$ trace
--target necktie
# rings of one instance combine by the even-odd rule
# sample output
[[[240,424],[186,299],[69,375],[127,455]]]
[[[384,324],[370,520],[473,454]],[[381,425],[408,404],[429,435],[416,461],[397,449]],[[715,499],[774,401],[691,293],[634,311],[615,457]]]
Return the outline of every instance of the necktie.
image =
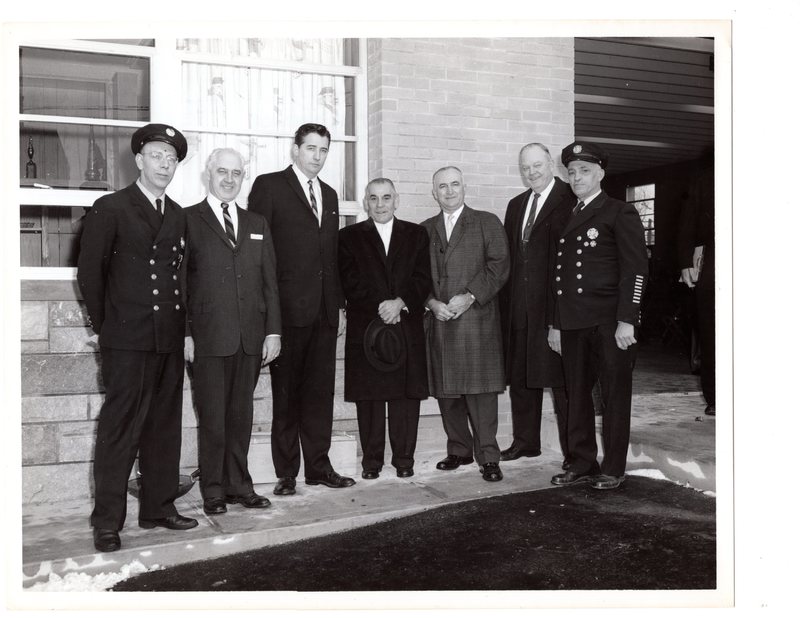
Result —
[[[528,243],[533,224],[536,218],[538,201],[540,194],[534,192],[534,198],[527,221],[523,230],[522,243]]]
[[[163,203],[161,199],[157,197],[156,201],[156,205],[157,211],[160,216],[163,216],[164,213],[163,208]]]
[[[579,200],[579,201],[573,210],[573,216],[578,214],[583,208],[585,206],[584,202],[583,202]]]
[[[455,221],[455,214],[454,213],[447,215],[446,222],[446,233],[447,239],[449,242],[454,227]]]
[[[319,218],[318,212],[317,201],[314,192],[313,185],[313,181],[309,179],[308,183],[309,189],[309,195],[311,206],[315,216]]]
[[[236,237],[232,219],[230,214],[228,210],[230,204],[222,202],[222,206],[224,223],[226,234],[229,240],[234,247],[236,243]]]

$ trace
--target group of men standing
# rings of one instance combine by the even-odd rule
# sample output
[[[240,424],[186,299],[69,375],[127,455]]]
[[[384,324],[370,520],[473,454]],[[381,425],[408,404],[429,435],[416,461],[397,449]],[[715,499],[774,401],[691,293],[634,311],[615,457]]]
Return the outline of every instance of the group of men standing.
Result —
[[[519,170],[530,189],[510,201],[504,224],[494,215],[465,205],[466,184],[458,167],[446,166],[434,172],[432,194],[442,212],[418,225],[394,217],[401,200],[391,179],[377,178],[367,184],[363,203],[369,219],[340,230],[337,192],[319,179],[332,139],[324,125],[305,124],[295,132],[292,166],[254,179],[246,210],[236,203],[244,176],[244,160],[234,149],[213,150],[204,173],[209,196],[184,211],[164,193],[188,147],[176,128],[153,123],[135,131],[131,145],[141,175],[133,185],[99,199],[86,217],[78,265],[78,281],[100,346],[106,398],[100,414],[94,463],[95,505],[91,520],[97,551],[118,550],[126,511],[127,480],[138,453],[141,476],[139,526],[185,530],[198,523],[177,513],[174,502],[178,489],[184,360],[189,361],[199,422],[200,485],[206,514],[222,515],[230,503],[250,508],[269,508],[269,499],[256,493],[247,467],[255,388],[262,367],[269,364],[273,399],[272,454],[277,480],[273,494],[294,495],[302,459],[306,484],[345,489],[356,482],[335,472],[328,455],[331,442],[336,340],[345,330],[345,399],[356,403],[364,479],[377,479],[383,469],[387,407],[393,467],[400,478],[412,476],[421,400],[436,396],[447,437],[447,454],[435,467],[449,471],[476,461],[485,481],[502,481],[499,461],[539,456],[543,388],[552,388],[565,470],[552,478],[557,486],[585,481],[600,489],[617,488],[624,478],[630,417],[631,375],[647,262],[643,230],[634,207],[604,195],[599,186],[608,159],[598,146],[578,141],[562,151],[570,186],[555,177],[555,166],[547,147],[536,142],[521,148]],[[496,440],[498,396],[510,383],[514,441],[502,452]],[[598,466],[591,389],[599,378],[606,407],[603,426],[604,459]]]

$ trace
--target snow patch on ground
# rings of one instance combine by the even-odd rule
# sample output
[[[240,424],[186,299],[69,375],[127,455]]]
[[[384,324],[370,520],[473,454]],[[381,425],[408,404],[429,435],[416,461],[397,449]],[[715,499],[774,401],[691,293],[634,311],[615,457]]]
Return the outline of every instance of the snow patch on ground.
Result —
[[[158,570],[162,568],[158,564],[148,568],[136,560],[128,564],[122,566],[119,572],[100,573],[95,575],[77,572],[68,573],[63,577],[51,572],[47,581],[37,583],[25,589],[40,592],[90,592],[107,590],[123,580],[148,571]]]

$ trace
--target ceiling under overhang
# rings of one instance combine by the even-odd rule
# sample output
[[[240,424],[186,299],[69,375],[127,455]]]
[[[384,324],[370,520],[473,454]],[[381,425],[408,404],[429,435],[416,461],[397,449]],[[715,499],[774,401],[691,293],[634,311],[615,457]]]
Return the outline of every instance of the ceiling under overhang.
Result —
[[[713,39],[697,38],[575,38],[575,139],[599,143],[608,151],[610,161],[606,174],[619,174],[696,159],[714,144],[714,100]]]

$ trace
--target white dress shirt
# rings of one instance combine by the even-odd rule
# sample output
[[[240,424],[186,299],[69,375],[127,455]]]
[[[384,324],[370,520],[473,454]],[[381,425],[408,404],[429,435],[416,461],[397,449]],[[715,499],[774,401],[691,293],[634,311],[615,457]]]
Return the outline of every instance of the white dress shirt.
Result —
[[[447,213],[443,211],[443,215],[445,219],[445,227],[447,234],[447,240],[450,241],[450,235],[454,229],[460,216],[463,211],[464,205],[463,205],[451,213]],[[451,222],[449,230],[448,229],[448,220]]]
[[[223,231],[225,231],[225,224],[223,216],[222,203],[220,199],[210,193],[206,199],[210,206],[212,211],[217,219],[219,221]],[[238,242],[239,237],[238,228],[238,214],[235,201],[231,202],[228,202],[229,207],[228,212],[231,218],[233,224],[234,232]]]
[[[385,249],[386,255],[388,255],[390,243],[393,227],[394,217],[387,222],[383,224],[373,220],[373,222],[380,236],[383,243]]]
[[[165,201],[165,192],[158,196],[156,196],[149,191],[140,181],[141,180],[137,178],[136,183],[139,188],[147,198],[150,202],[154,209],[161,214],[158,207],[156,203],[156,199],[161,199],[163,209],[164,207],[164,213],[166,208]]]
[[[533,213],[533,221],[535,221],[544,204],[555,184],[555,178],[553,178],[543,191],[539,194],[539,198],[537,202],[537,208],[535,213]],[[535,195],[535,191],[533,191],[528,200],[522,222],[522,231],[524,232],[532,206]]]

